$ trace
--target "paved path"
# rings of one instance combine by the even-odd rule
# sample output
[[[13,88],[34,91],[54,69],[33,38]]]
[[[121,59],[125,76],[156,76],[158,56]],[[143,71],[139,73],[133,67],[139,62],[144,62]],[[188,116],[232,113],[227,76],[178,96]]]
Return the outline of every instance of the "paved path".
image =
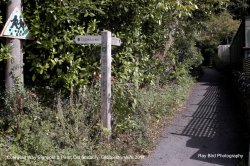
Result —
[[[229,166],[237,164],[235,159],[230,159],[217,156],[217,154],[240,154],[238,148],[240,143],[239,138],[238,124],[235,119],[235,111],[232,106],[234,102],[231,98],[228,90],[225,85],[225,81],[222,74],[212,69],[205,69],[203,76],[194,88],[184,111],[180,113],[162,135],[154,152],[151,154],[143,161],[138,165],[143,166],[214,166],[221,165]]]

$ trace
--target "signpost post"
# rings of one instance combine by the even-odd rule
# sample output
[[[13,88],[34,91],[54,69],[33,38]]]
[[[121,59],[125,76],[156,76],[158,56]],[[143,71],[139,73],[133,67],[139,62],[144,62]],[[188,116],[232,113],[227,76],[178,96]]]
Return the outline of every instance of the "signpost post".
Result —
[[[102,125],[110,131],[111,131],[111,32],[107,31],[104,31],[100,34],[102,34],[101,54],[101,113]]]
[[[19,88],[23,88],[24,81],[23,78],[23,60],[22,43],[21,39],[31,39],[28,28],[24,21],[24,19],[21,12],[22,6],[22,1],[20,0],[9,0],[8,4],[7,17],[8,18],[4,27],[1,33],[0,32],[0,37],[2,37],[6,38],[6,43],[11,46],[11,52],[10,50],[11,57],[7,60],[5,74],[5,82],[6,92],[11,94],[14,90],[15,86],[19,85]]]
[[[11,58],[7,60],[6,67],[5,81],[5,85],[7,93],[12,93],[14,87],[17,82],[17,80],[22,87],[23,85],[23,62],[22,43],[20,39],[16,38],[6,38],[6,43],[10,45],[11,47]],[[13,11],[16,7],[20,9],[21,9],[21,0],[10,0],[8,3],[7,17],[10,17]]]
[[[101,44],[101,116],[102,126],[107,129],[111,132],[111,60],[112,62],[111,55],[111,47],[112,45],[119,46],[121,45],[121,41],[119,38],[113,37],[111,36],[111,32],[109,31],[103,31],[102,33],[101,31],[101,36],[76,36],[74,41],[78,44]],[[110,138],[110,136],[108,136],[108,141]]]

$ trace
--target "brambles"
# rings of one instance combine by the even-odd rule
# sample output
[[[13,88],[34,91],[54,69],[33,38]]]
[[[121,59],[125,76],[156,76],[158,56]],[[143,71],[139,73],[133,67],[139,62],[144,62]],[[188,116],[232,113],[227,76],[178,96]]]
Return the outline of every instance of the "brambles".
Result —
[[[14,93],[11,98],[3,97],[1,101],[6,102],[0,105],[5,107],[0,110],[1,114],[0,121],[0,149],[1,163],[4,165],[17,164],[33,164],[33,160],[12,160],[5,158],[8,156],[31,156],[35,157],[42,156],[100,156],[106,155],[113,156],[140,155],[147,154],[150,144],[150,140],[151,128],[154,122],[172,114],[173,110],[177,108],[184,100],[190,85],[191,79],[187,78],[188,81],[178,85],[167,86],[162,88],[157,86],[146,89],[137,89],[129,84],[125,85],[123,90],[121,86],[114,86],[113,91],[112,107],[113,117],[112,125],[113,127],[111,144],[107,144],[101,139],[101,135],[106,133],[100,125],[100,107],[99,86],[83,87],[79,90],[75,90],[71,95],[65,96],[59,92],[50,94],[50,98],[46,97],[50,92],[32,90]],[[80,160],[56,159],[54,160],[36,160],[36,165],[53,164],[94,164],[115,165],[126,162],[127,164],[136,160]],[[18,105],[21,97],[21,105]]]
[[[233,71],[233,79],[234,83],[237,87],[237,89],[242,96],[246,98],[249,98],[250,96],[250,77],[245,74],[245,73],[238,71]]]

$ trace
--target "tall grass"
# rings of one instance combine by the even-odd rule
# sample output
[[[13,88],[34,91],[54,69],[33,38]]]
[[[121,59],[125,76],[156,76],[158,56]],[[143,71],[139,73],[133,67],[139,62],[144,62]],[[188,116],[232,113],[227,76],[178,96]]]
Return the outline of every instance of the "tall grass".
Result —
[[[3,96],[1,100],[0,114],[0,159],[2,165],[57,165],[117,165],[132,164],[135,160],[110,160],[98,159],[93,157],[109,156],[146,155],[152,142],[151,137],[153,127],[167,116],[171,116],[174,110],[180,106],[186,98],[189,87],[193,82],[191,78],[187,77],[178,83],[161,87],[157,86],[138,89],[134,86],[126,84],[122,85],[118,84],[113,86],[112,95],[112,134],[110,143],[105,142],[101,137],[105,131],[100,124],[100,90],[99,86],[84,87],[77,91],[73,91],[68,95],[63,95],[59,92],[53,92],[53,90],[48,88],[35,90],[18,91],[10,97]],[[35,156],[33,157],[45,156],[60,157],[57,159],[48,160],[44,159],[32,159],[18,160],[8,159],[8,156]],[[94,158],[95,159],[77,159],[77,156]],[[66,157],[71,157],[75,156],[75,159],[70,159]]]

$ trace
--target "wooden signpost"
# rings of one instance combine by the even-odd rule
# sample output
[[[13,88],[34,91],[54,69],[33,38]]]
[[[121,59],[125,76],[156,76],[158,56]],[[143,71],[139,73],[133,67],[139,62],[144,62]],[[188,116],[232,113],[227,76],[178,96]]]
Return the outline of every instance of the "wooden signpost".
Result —
[[[78,44],[101,44],[101,103],[101,116],[102,126],[106,128],[111,132],[111,60],[111,47],[112,45],[119,46],[121,45],[121,40],[118,38],[112,37],[110,31],[103,31],[102,33],[101,31],[101,36],[76,36],[74,41]]]
[[[75,38],[75,42],[78,44],[101,44],[102,42],[102,36],[98,35],[99,36],[76,36]],[[111,45],[120,46],[121,44],[121,40],[118,38],[114,37],[110,38],[112,39],[111,41]]]

